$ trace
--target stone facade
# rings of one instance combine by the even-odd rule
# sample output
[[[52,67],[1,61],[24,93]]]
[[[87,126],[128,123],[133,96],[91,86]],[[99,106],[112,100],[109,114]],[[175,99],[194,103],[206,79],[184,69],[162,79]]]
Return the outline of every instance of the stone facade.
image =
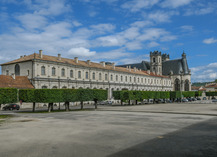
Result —
[[[57,88],[71,88],[79,89],[77,88],[103,89],[108,90],[108,98],[112,100],[112,90],[122,90],[124,89],[129,90],[152,91],[169,91],[173,90],[173,83],[170,77],[166,77],[158,74],[152,73],[149,71],[143,71],[137,68],[131,69],[130,67],[124,68],[117,67],[113,64],[109,65],[106,65],[105,62],[98,63],[94,63],[89,61],[79,61],[77,57],[74,59],[67,59],[61,58],[61,54],[56,57],[43,55],[41,50],[39,54],[35,54],[28,56],[20,57],[22,58],[1,65],[2,67],[2,75],[10,75],[15,73],[19,75],[26,76],[29,78],[36,89],[45,88],[50,88],[48,89]]]

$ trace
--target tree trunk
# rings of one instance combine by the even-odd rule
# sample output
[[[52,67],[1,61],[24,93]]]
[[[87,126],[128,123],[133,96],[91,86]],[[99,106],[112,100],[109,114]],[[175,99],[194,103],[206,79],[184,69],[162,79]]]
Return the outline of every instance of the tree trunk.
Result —
[[[58,110],[60,110],[60,103],[59,101],[59,106]]]
[[[94,106],[95,104],[95,109],[97,109],[97,101],[95,101]]]
[[[35,112],[35,104],[37,103],[33,102],[33,108],[32,112]]]
[[[69,102],[65,102],[65,110],[68,111],[69,111]]]
[[[48,106],[48,112],[51,112],[51,107],[52,103],[49,103]]]
[[[83,110],[83,101],[81,101],[81,110]]]
[[[130,99],[128,102],[128,105],[130,105]]]
[[[121,107],[123,105],[123,101],[121,99]]]
[[[136,100],[136,106],[138,104],[138,100]]]
[[[51,104],[51,111],[55,110],[52,108],[54,107],[52,102]]]

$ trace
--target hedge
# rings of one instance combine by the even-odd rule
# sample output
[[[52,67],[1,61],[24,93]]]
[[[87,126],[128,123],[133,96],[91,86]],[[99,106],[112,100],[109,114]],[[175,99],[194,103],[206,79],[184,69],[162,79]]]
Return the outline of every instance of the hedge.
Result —
[[[206,92],[206,96],[217,96],[217,92],[213,91],[214,92]]]
[[[15,103],[19,102],[18,101],[18,90],[14,88],[0,88],[0,104]]]

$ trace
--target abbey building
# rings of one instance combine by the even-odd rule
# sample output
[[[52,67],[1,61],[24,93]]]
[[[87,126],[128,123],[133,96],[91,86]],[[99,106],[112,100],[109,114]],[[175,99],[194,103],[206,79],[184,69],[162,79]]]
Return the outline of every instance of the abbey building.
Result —
[[[90,60],[82,61],[75,57],[74,59],[62,58],[60,54],[57,56],[49,56],[43,54],[42,50],[37,53],[26,56],[22,56],[18,59],[2,64],[2,75],[10,75],[14,74],[17,76],[27,76],[32,83],[34,87],[38,89],[43,88],[47,88],[51,89],[58,88],[71,88],[79,89],[77,88],[103,89],[108,90],[108,98],[111,99],[113,90],[131,90],[154,91],[192,90],[190,88],[191,75],[187,63],[186,56],[183,52],[182,59],[176,60],[169,60],[169,56],[157,51],[150,53],[150,62],[142,61],[142,63],[133,64],[117,66],[113,63],[102,62],[98,63],[91,62]]]

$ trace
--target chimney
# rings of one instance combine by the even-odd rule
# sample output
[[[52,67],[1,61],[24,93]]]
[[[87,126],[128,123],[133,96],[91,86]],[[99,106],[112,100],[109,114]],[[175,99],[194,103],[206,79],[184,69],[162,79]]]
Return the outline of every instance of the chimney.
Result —
[[[87,60],[87,64],[90,65],[91,65],[91,64],[90,60]]]
[[[131,66],[129,66],[129,70],[131,73]]]
[[[78,64],[78,57],[76,57],[74,59],[76,64],[77,62]]]
[[[40,50],[39,51],[39,57],[42,58],[43,58],[43,54],[41,53],[44,51]]]
[[[129,69],[127,65],[126,67],[127,71]]]
[[[15,81],[16,75],[15,77],[15,73],[14,74],[13,72],[12,77]]]
[[[134,68],[134,72],[138,71],[137,70],[135,66]]]
[[[142,71],[141,68],[140,71]]]
[[[150,74],[150,70],[147,70],[147,73]]]
[[[103,67],[105,67],[105,62],[103,61],[101,62],[100,62]]]
[[[61,61],[61,54],[58,54],[58,60]]]
[[[115,63],[112,63],[112,68],[115,69]]]

